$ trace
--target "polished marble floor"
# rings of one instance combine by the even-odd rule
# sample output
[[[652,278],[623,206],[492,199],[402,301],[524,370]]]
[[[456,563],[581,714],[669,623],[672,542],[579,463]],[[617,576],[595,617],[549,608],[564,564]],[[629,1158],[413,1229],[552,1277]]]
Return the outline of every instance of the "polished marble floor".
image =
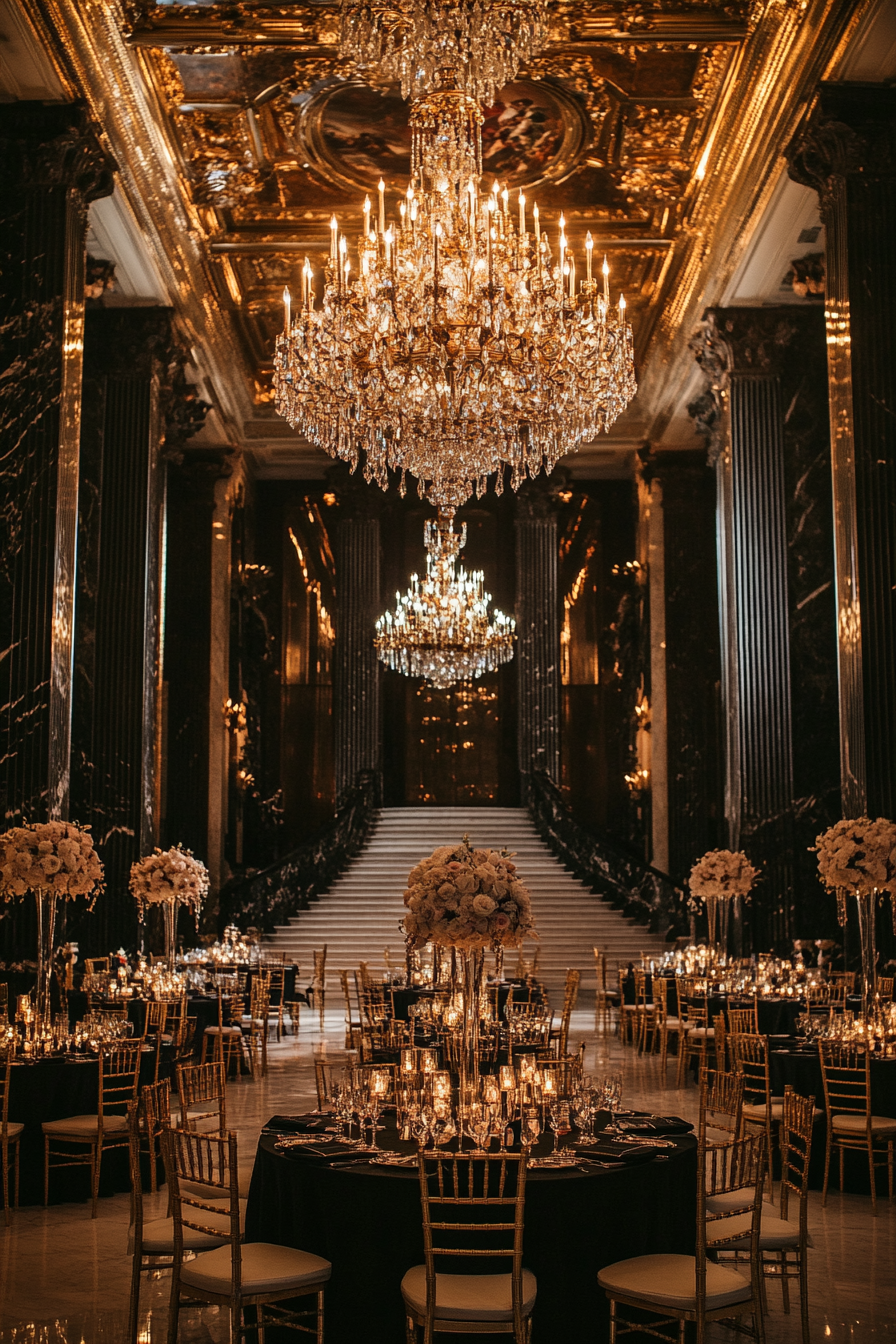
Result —
[[[98,1220],[92,1221],[86,1204],[21,1209],[7,1230],[0,1222],[0,1342],[6,1344],[121,1344],[125,1337],[130,1268],[127,1247],[129,1197],[125,1193],[101,1201]],[[814,1245],[810,1255],[811,1339],[835,1344],[896,1339],[896,1203],[879,1202],[877,1220],[870,1217],[870,1199],[860,1195],[841,1195],[834,1191],[823,1211],[818,1193],[810,1196],[809,1222]],[[320,1032],[310,1013],[303,1015],[299,1036],[271,1046],[268,1076],[264,1080],[232,1082],[228,1091],[228,1120],[239,1136],[241,1165],[251,1169],[258,1130],[271,1114],[297,1111],[314,1105],[313,1058],[342,1058],[342,1014],[328,1011],[325,1032]],[[592,1015],[585,1009],[575,1015],[570,1042],[586,1041],[586,1068],[623,1073],[626,1103],[695,1118],[696,1090],[674,1091],[674,1066],[670,1065],[664,1090],[657,1059],[638,1056],[605,1031],[596,1032]],[[160,1344],[165,1338],[169,1278],[163,1273],[143,1283],[140,1344]],[[227,1337],[226,1324],[215,1309],[183,1311],[179,1339],[185,1344],[223,1344]],[[784,1316],[777,1288],[771,1284],[767,1336],[769,1344],[800,1344],[799,1315]],[[159,1216],[164,1213],[165,1195],[155,1196]],[[711,1339],[735,1338],[720,1329]],[[153,1216],[153,1198],[148,1198],[147,1217]],[[542,1338],[534,1344],[561,1344]]]

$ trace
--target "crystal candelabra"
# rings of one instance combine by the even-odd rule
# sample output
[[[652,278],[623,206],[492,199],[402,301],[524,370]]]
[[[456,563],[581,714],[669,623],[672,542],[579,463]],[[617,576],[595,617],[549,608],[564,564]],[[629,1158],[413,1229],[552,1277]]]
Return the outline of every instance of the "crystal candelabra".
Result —
[[[319,299],[319,280],[305,258],[299,312],[293,315],[290,291],[284,291],[285,330],[276,343],[274,381],[277,411],[318,446],[356,466],[363,450],[365,478],[387,488],[389,468],[417,478],[419,491],[448,517],[493,475],[500,493],[506,471],[513,489],[610,426],[635,393],[632,335],[623,297],[611,304],[608,266],[597,267],[590,233],[577,254],[570,245],[562,214],[554,245],[521,191],[512,204],[508,189],[480,190],[482,116],[477,103],[457,89],[443,88],[412,105],[412,181],[398,207],[398,221],[387,217],[384,183],[380,183],[377,209],[364,200],[355,275],[346,237],[332,218],[330,255]]]
[[[490,594],[484,590],[484,574],[480,571],[469,573],[456,567],[457,557],[466,540],[466,527],[455,533],[444,520],[426,523],[425,544],[427,552],[426,573],[422,580],[414,573],[407,594],[396,594],[396,607],[378,619],[375,643],[379,659],[405,675],[425,679],[430,686],[441,690],[461,681],[478,678],[512,658],[515,621],[496,609],[489,618]]]
[[[522,63],[540,50],[546,40],[546,0],[448,0],[390,0],[389,4],[374,0],[343,0],[341,11],[340,55],[361,67],[374,67],[380,75],[399,83],[405,99],[427,93],[439,84],[441,72],[447,67],[453,70],[459,87],[474,99],[491,102],[500,88],[514,77]]]

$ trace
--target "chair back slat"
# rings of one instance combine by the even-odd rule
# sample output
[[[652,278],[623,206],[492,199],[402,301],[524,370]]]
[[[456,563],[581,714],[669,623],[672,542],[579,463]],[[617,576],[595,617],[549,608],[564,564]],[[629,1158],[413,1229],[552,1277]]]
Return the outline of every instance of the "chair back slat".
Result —
[[[861,1114],[867,1116],[870,1125],[870,1058],[867,1052],[859,1050],[853,1045],[830,1040],[819,1040],[818,1044],[826,1109],[829,1118],[835,1114]]]
[[[224,1065],[220,1060],[210,1063],[195,1065],[178,1065],[176,1070],[178,1090],[181,1103],[181,1124],[184,1129],[196,1130],[199,1125],[208,1120],[217,1120],[216,1129],[222,1133],[226,1132],[226,1082]]]
[[[100,1046],[99,1054],[99,1083],[98,1112],[101,1117],[111,1114],[127,1114],[127,1107],[130,1102],[136,1101],[140,1067],[141,1045],[139,1041]]]

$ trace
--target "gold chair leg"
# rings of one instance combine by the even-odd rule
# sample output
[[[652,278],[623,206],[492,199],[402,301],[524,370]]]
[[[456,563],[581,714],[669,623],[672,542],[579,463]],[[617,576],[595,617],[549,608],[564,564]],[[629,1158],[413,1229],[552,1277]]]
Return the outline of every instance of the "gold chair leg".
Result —
[[[832,1146],[830,1132],[828,1132],[826,1143],[825,1162],[825,1166],[823,1182],[822,1201],[822,1206],[826,1207],[829,1180],[830,1163]]]
[[[789,1283],[787,1275],[787,1254],[786,1250],[779,1251],[780,1259],[780,1266],[782,1290],[782,1296],[783,1310],[785,1314],[790,1314],[790,1304]]]
[[[102,1151],[102,1146],[99,1142],[96,1146],[91,1145],[91,1171],[92,1193],[92,1218],[96,1219],[98,1215],[98,1198]]]
[[[50,1165],[49,1160],[50,1155],[49,1148],[49,1138],[45,1135],[44,1142],[44,1206],[48,1206],[49,1174]]]
[[[8,1142],[2,1143],[2,1153],[0,1153],[0,1160],[2,1160],[2,1185],[5,1221],[6,1225],[9,1226],[11,1221],[11,1214],[9,1198],[9,1171]]]
[[[129,1323],[128,1338],[129,1344],[138,1344],[139,1308],[140,1281],[141,1275],[141,1257],[139,1247],[135,1247],[133,1258],[129,1307]]]
[[[877,1213],[876,1202],[876,1174],[874,1162],[873,1139],[868,1146],[868,1154],[871,1190],[872,1216],[876,1217]]]

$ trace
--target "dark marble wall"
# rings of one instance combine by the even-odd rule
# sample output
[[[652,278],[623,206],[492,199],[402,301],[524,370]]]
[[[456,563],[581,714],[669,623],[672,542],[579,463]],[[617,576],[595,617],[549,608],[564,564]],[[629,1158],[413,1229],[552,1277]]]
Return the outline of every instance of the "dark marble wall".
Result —
[[[159,625],[160,539],[163,522],[160,452],[164,429],[162,399],[172,347],[171,312],[158,309],[88,310],[85,329],[84,416],[82,421],[77,615],[74,672],[72,768],[72,814],[91,825],[106,871],[107,892],[92,915],[79,920],[77,933],[88,952],[136,942],[136,912],[127,889],[130,865],[157,840],[154,793],[146,784],[155,777],[158,754],[155,707],[160,651],[153,646]]]
[[[715,524],[716,493],[715,476],[702,451],[657,454],[647,462],[646,474],[658,477],[662,488],[664,533],[669,856],[670,874],[677,883],[685,881],[693,863],[707,850],[725,844],[722,768],[720,635]]]

